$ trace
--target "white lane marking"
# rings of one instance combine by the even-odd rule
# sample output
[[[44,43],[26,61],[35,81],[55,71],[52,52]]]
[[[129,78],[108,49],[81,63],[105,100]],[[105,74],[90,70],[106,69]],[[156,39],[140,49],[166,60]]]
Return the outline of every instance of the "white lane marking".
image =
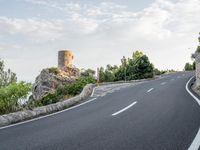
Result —
[[[151,92],[151,91],[155,89],[153,88],[152,88],[148,90],[147,93]]]
[[[94,95],[94,93],[97,87],[94,87],[92,92],[91,97],[95,96]]]
[[[133,106],[138,102],[136,101],[126,107],[122,109],[117,112],[112,114],[112,116],[115,116],[125,111]]]
[[[182,76],[185,76],[185,74],[182,74]]]
[[[188,149],[189,150],[198,150],[200,146],[200,141],[199,143],[200,139],[200,128],[197,134],[192,143]],[[185,87],[187,92],[196,100],[200,107],[200,100],[190,91],[188,87],[190,82],[194,77],[191,77],[188,82],[187,82]]]
[[[159,85],[165,85],[166,83],[167,82],[163,82]]]
[[[177,76],[178,79],[182,77],[178,76]]]
[[[190,82],[194,77],[191,77],[187,83],[185,89],[186,87],[187,92],[196,100],[200,107],[200,100],[189,90],[188,86]]]
[[[8,128],[15,126],[22,125],[20,124],[25,124],[31,122],[45,118],[58,114],[68,111],[81,106],[91,102],[97,99],[98,98],[94,98],[92,99],[91,99],[87,101],[77,105],[71,107],[67,109],[65,109],[61,111],[56,112],[48,115],[43,116],[29,120],[17,123],[2,127],[0,127],[0,130]]]
[[[171,79],[171,81],[174,81],[176,79]]]
[[[200,147],[200,128],[194,140],[193,141],[193,142],[189,148],[187,149],[190,150],[198,150]]]

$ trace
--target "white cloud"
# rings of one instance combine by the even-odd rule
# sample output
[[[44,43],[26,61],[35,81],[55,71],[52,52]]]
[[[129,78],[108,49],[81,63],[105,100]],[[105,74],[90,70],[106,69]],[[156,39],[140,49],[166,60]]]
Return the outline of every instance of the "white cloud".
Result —
[[[16,35],[16,34],[19,35],[26,36],[24,37],[29,38],[35,42],[45,42],[54,40],[60,38],[62,34],[63,26],[62,21],[57,20],[53,22],[53,21],[42,20],[34,19],[23,19],[15,18],[1,17],[0,15],[0,32],[5,34]]]
[[[197,44],[197,39],[200,23],[199,17],[200,11],[200,0],[180,0],[175,3],[169,0],[157,0],[147,7],[140,11],[135,12],[128,8],[131,6],[120,5],[114,2],[101,2],[94,5],[88,3],[80,4],[82,3],[72,2],[68,3],[65,1],[58,3],[58,1],[42,0],[26,0],[27,2],[49,8],[48,11],[61,11],[62,17],[64,18],[44,20],[44,19],[31,17],[22,19],[18,18],[0,17],[0,33],[6,37],[18,35],[23,37],[33,43],[31,49],[37,53],[42,49],[47,49],[45,50],[51,54],[48,61],[45,57],[43,62],[47,61],[49,65],[52,59],[56,60],[56,51],[62,48],[71,48],[74,52],[76,57],[75,64],[81,67],[90,67],[94,68],[108,63],[113,64],[120,63],[120,59],[123,55],[130,56],[134,49],[144,50],[152,60],[156,67],[167,69],[168,68],[181,69],[186,61],[190,61],[190,56]],[[45,66],[45,62],[36,67],[41,68]],[[28,50],[30,45],[24,45],[23,48]],[[6,46],[1,43],[0,46],[2,48]],[[34,45],[35,42],[39,42],[39,45]],[[33,67],[35,62],[32,62]],[[18,45],[20,43],[13,43]]]

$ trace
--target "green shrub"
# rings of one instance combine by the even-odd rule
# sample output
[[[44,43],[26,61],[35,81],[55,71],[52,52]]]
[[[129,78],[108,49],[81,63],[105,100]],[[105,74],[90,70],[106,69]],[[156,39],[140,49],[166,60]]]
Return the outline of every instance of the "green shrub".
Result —
[[[67,96],[68,97],[74,96],[78,94],[80,94],[84,87],[85,86],[90,83],[95,83],[96,81],[93,77],[89,76],[90,77],[82,77],[74,82],[74,83],[67,85],[61,88],[58,88],[55,92],[51,93],[50,93],[40,100],[35,102],[33,105],[36,107],[38,106],[42,106],[58,102],[62,100]]]
[[[67,92],[68,90],[68,94],[74,96],[80,93],[81,93],[82,89],[83,91],[84,86],[90,83],[95,83],[96,81],[93,77],[89,76],[90,77],[82,77],[75,82],[71,84],[64,87],[66,90]]]
[[[18,110],[19,109],[18,100],[22,98],[27,98],[27,96],[29,92],[31,89],[31,84],[29,83],[21,82],[19,83],[13,83],[4,88],[0,89],[0,114],[3,114],[13,112]]]
[[[49,72],[55,74],[56,76],[59,72],[59,69],[55,67],[51,67],[53,68],[48,68]]]

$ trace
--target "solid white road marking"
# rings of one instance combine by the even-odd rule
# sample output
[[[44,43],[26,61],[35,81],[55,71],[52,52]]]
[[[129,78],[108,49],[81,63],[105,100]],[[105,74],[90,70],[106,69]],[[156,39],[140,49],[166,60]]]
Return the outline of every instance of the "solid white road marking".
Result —
[[[166,83],[167,82],[163,82],[159,85],[165,85]]]
[[[27,123],[38,120],[52,116],[58,114],[68,111],[81,106],[91,102],[97,99],[98,98],[95,98],[91,99],[82,103],[71,107],[67,109],[65,109],[61,111],[56,112],[48,115],[43,116],[29,120],[17,123],[2,127],[0,127],[0,130],[15,126],[16,126]]]
[[[187,92],[196,100],[200,107],[200,100],[189,90],[188,86],[190,82],[194,77],[193,77],[191,78],[190,79],[187,83],[185,89],[186,87]]]
[[[117,112],[112,114],[112,116],[115,116],[125,111],[133,106],[138,102],[136,101],[126,107]]]
[[[148,90],[147,93],[151,92],[154,88],[152,88]]]
[[[94,87],[92,92],[91,96],[92,98],[97,87]]]
[[[198,150],[200,146],[200,128],[197,134],[192,143],[188,149],[189,150]],[[186,87],[185,87],[187,92],[196,100],[200,107],[200,100],[190,91],[188,87],[190,82],[194,77],[191,77],[187,83],[186,82]]]
[[[187,149],[190,150],[198,150],[200,147],[200,128],[194,140],[193,141],[193,142],[189,148]]]

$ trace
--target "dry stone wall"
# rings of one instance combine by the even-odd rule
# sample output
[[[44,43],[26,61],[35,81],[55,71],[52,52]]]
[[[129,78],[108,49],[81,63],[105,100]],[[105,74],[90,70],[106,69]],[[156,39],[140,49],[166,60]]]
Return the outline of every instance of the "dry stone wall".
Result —
[[[200,53],[196,53],[195,59],[196,67],[196,84],[195,82],[196,86],[196,87],[200,87]]]

